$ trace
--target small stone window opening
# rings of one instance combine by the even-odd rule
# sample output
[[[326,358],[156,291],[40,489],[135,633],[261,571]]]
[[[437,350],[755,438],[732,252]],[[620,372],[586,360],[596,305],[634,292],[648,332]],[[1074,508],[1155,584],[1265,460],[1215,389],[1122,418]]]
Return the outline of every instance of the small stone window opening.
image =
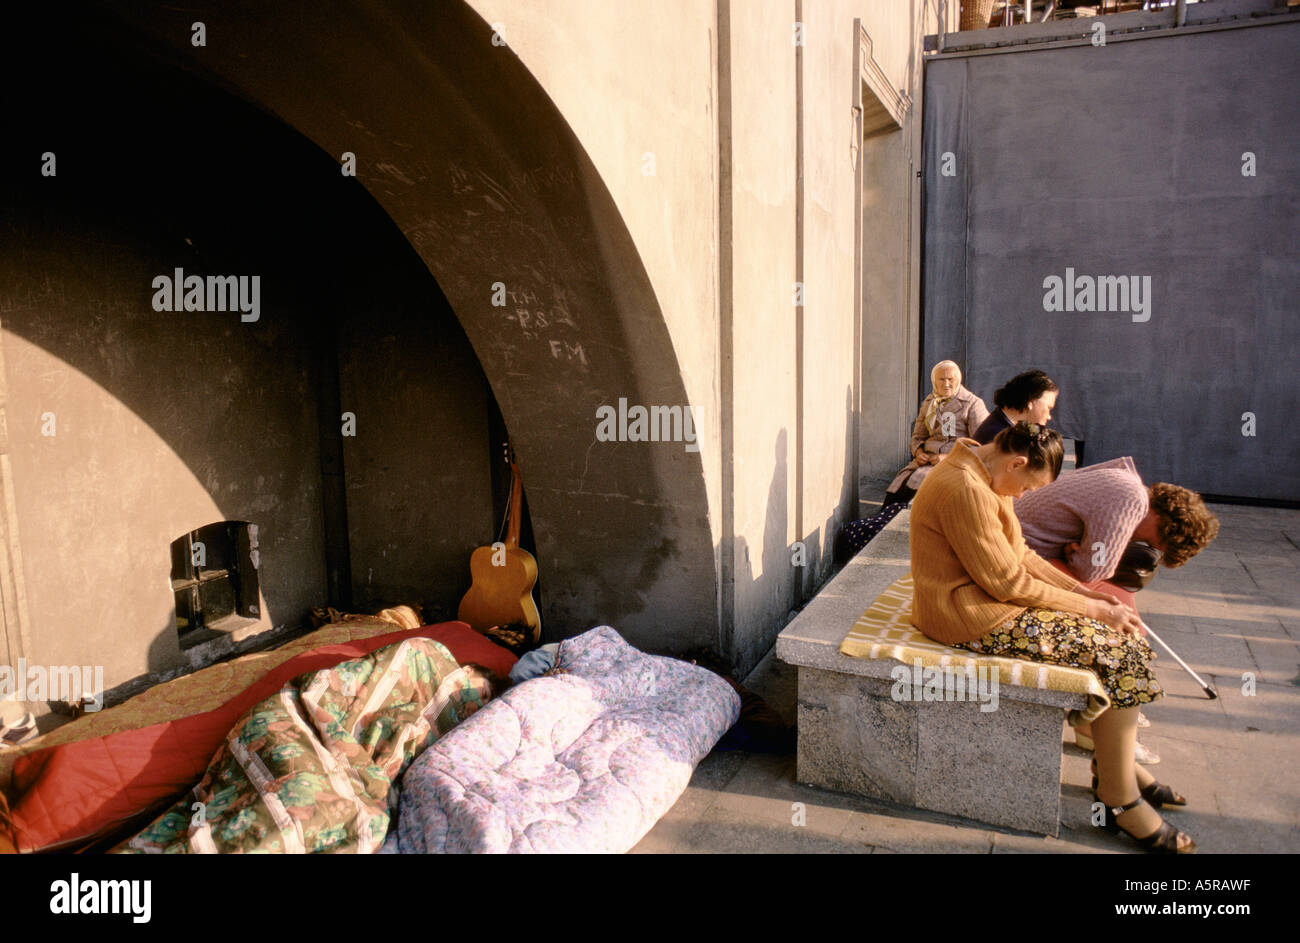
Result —
[[[177,627],[181,648],[188,648],[246,626],[260,618],[258,570],[259,564],[257,525],[237,520],[209,524],[186,534],[171,543],[171,585],[175,596]]]

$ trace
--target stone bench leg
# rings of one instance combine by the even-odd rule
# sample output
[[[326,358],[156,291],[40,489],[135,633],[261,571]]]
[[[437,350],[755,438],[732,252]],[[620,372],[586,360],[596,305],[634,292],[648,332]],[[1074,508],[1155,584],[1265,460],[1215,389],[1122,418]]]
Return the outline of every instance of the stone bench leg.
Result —
[[[996,710],[981,713],[977,702],[901,702],[891,699],[892,681],[799,666],[798,681],[798,736],[797,777],[800,782],[842,792],[874,798],[1055,837],[1060,829],[1061,728],[1065,713],[1062,707],[1012,700],[1003,685]]]

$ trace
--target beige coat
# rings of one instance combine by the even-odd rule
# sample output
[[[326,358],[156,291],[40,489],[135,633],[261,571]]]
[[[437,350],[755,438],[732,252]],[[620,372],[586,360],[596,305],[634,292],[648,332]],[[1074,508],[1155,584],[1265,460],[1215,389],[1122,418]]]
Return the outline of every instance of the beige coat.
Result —
[[[905,484],[913,490],[918,489],[928,473],[935,466],[931,464],[921,465],[915,457],[921,449],[934,454],[947,454],[959,438],[971,438],[990,412],[981,398],[972,393],[963,386],[959,386],[958,390],[935,416],[934,429],[926,425],[926,415],[935,396],[933,392],[923,400],[914,426],[909,449],[914,459],[902,469],[886,490],[890,493],[896,492]],[[952,435],[944,435],[944,431],[952,431]]]

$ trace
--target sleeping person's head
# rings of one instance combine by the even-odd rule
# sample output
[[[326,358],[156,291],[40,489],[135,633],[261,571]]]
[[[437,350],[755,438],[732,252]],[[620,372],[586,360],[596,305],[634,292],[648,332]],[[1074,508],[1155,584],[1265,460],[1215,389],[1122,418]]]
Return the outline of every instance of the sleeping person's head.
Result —
[[[482,665],[475,663],[468,663],[464,666],[467,674],[471,676],[477,684],[482,686],[486,696],[484,700],[498,697],[513,685],[511,680]]]
[[[440,734],[445,733],[453,727],[471,716],[510,687],[510,681],[484,666],[474,663],[467,663],[450,672],[441,680],[430,704],[426,707],[425,715]]]
[[[976,453],[983,461],[991,477],[991,488],[999,495],[1015,498],[1049,484],[1059,476],[1064,454],[1060,433],[1035,423],[1019,422],[1013,426],[1003,430],[987,445],[980,446]]]

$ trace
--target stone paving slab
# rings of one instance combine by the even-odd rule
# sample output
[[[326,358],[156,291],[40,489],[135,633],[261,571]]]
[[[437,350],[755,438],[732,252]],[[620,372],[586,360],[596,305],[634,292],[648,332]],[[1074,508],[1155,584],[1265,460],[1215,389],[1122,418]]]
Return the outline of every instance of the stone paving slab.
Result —
[[[831,835],[808,828],[773,822],[728,809],[712,808],[696,825],[690,837],[674,850],[680,853],[727,853],[766,854],[778,847],[784,853],[798,854],[819,853],[852,854],[870,854],[875,850],[873,845],[851,838],[847,840],[842,835]]]
[[[1222,528],[1215,544],[1182,568],[1162,571],[1138,597],[1144,620],[1221,694],[1213,701],[1165,654],[1154,663],[1168,696],[1145,710],[1153,726],[1140,732],[1141,740],[1162,757],[1150,771],[1188,796],[1192,804],[1166,816],[1196,839],[1201,853],[1300,853],[1300,510],[1216,505]],[[712,754],[699,765],[685,794],[633,851],[640,853],[1140,853],[1135,843],[1091,827],[1090,755],[1075,747],[1063,724],[1061,831],[1056,840],[803,786],[794,780],[794,758],[734,753]],[[788,720],[795,718],[797,670],[768,655],[745,681]],[[1255,694],[1242,693],[1242,673],[1255,673]],[[844,601],[856,617],[871,601]]]
[[[1198,618],[1191,618],[1192,629],[1198,634],[1213,635],[1245,639],[1249,645],[1251,640],[1270,639],[1285,639],[1294,642],[1280,620],[1272,621],[1217,620]]]
[[[1258,678],[1261,682],[1300,687],[1300,645],[1288,637],[1280,638],[1255,637],[1245,640],[1253,659],[1258,668]]]

